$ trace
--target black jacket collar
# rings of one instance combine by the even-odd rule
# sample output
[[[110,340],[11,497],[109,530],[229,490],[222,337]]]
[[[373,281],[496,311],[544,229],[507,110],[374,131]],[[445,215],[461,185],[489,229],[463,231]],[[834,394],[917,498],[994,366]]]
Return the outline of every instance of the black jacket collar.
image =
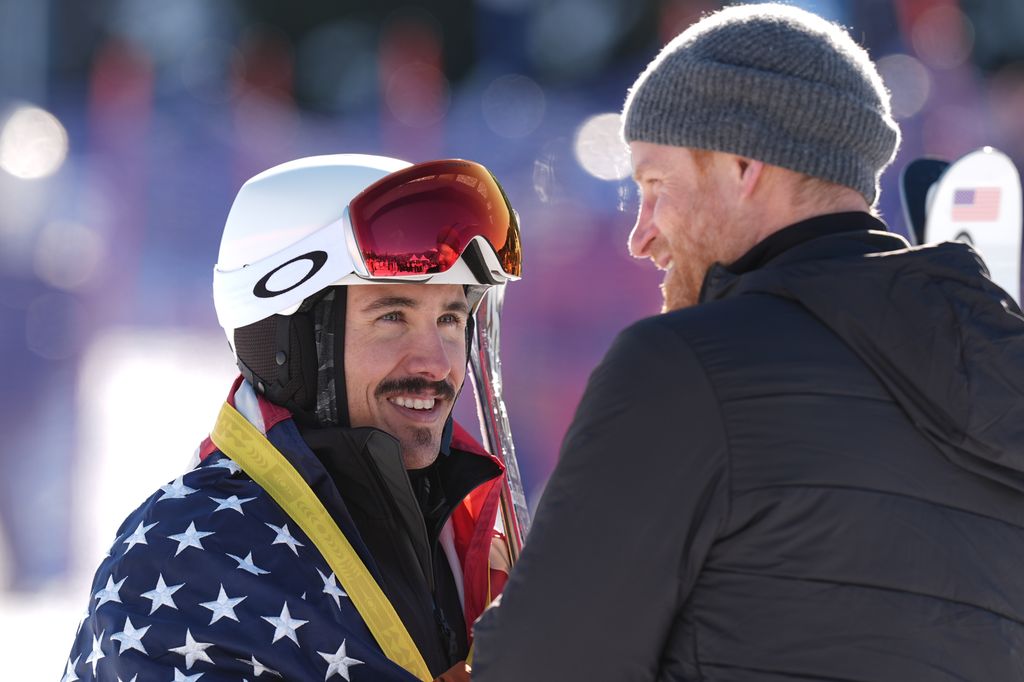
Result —
[[[845,232],[863,230],[887,231],[886,225],[875,217],[863,212],[843,212],[812,217],[784,228],[768,236],[735,262],[725,268],[735,274],[742,274],[763,266],[794,246],[819,237]]]
[[[826,238],[847,234],[845,250],[866,251],[882,250],[905,247],[907,243],[896,235],[889,233],[885,224],[880,220],[865,212],[843,212],[812,217],[784,228],[770,235],[753,247],[739,259],[728,265],[717,263],[710,268],[704,279],[699,300],[702,303],[723,298],[730,294],[736,282],[744,276],[768,266],[815,256],[818,250],[813,245],[827,243],[825,249],[831,255],[836,255],[835,240]]]
[[[430,551],[436,542],[442,526],[456,506],[477,487],[501,474],[500,469],[491,460],[453,448],[449,454],[440,454],[435,466],[444,494],[444,508],[435,516],[433,527],[428,527],[402,459],[398,440],[378,429],[333,427],[321,428],[300,428],[302,437],[327,470],[352,513],[358,518],[391,519],[408,534],[425,575],[432,584]]]

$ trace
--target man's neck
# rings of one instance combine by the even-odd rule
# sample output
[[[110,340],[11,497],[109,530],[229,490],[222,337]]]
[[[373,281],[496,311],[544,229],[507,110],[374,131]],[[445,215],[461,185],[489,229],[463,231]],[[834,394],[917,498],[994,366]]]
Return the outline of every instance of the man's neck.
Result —
[[[886,225],[869,213],[862,211],[849,211],[845,212],[813,216],[778,230],[759,242],[739,259],[730,264],[723,264],[731,273],[740,274],[762,267],[776,257],[794,246],[815,238],[843,232],[863,230],[886,230]]]
[[[819,216],[841,213],[863,212],[873,215],[871,207],[861,194],[850,188],[827,185],[819,191],[812,191],[801,187],[806,180],[788,172],[785,178],[781,180],[749,208],[746,224],[753,226],[756,231],[756,243],[785,228]]]

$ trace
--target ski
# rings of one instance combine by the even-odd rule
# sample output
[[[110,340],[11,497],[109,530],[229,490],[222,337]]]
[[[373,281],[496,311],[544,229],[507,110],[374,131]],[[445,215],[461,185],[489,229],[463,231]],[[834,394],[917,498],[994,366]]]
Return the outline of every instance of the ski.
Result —
[[[990,147],[985,147],[968,154],[950,164],[934,159],[918,159],[906,168],[901,179],[901,194],[909,231],[918,244],[955,240],[971,244],[983,259],[989,270],[991,279],[1006,291],[1019,303],[1021,295],[1022,190],[1019,173],[1011,160],[1003,153]]]
[[[933,158],[918,158],[907,165],[901,173],[900,182],[900,189],[905,221],[910,241],[915,245],[925,243],[924,238],[928,192],[950,165],[949,161]]]

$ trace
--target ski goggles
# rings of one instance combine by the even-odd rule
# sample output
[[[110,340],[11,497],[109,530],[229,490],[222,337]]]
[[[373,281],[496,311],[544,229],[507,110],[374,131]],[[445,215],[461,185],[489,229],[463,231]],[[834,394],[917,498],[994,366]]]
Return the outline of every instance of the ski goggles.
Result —
[[[519,279],[521,272],[521,246],[518,218],[499,183],[485,167],[473,162],[454,159],[420,163],[389,173],[367,187],[349,201],[339,219],[312,232],[277,253],[235,270],[214,269],[214,297],[220,326],[235,329],[273,314],[291,314],[305,298],[329,286],[364,284],[375,281],[426,282],[441,284],[491,285]]]
[[[441,160],[417,164],[386,176],[364,190],[349,203],[347,215],[360,262],[356,263],[356,273],[369,278],[421,278],[446,272],[475,244],[480,250],[470,255],[483,261],[474,263],[483,283],[497,284],[521,276],[521,249],[518,219],[499,183],[483,165],[463,160]]]

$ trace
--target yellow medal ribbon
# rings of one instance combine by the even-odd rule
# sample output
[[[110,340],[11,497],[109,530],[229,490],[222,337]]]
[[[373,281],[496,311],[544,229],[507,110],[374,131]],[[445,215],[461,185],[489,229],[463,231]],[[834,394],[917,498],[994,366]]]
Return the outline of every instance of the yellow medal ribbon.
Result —
[[[224,403],[210,437],[214,444],[270,495],[285,512],[305,533],[314,544],[332,569],[377,642],[388,658],[424,682],[429,682],[433,679],[418,649],[390,603],[349,542],[304,479],[279,451],[247,420],[230,404]]]

